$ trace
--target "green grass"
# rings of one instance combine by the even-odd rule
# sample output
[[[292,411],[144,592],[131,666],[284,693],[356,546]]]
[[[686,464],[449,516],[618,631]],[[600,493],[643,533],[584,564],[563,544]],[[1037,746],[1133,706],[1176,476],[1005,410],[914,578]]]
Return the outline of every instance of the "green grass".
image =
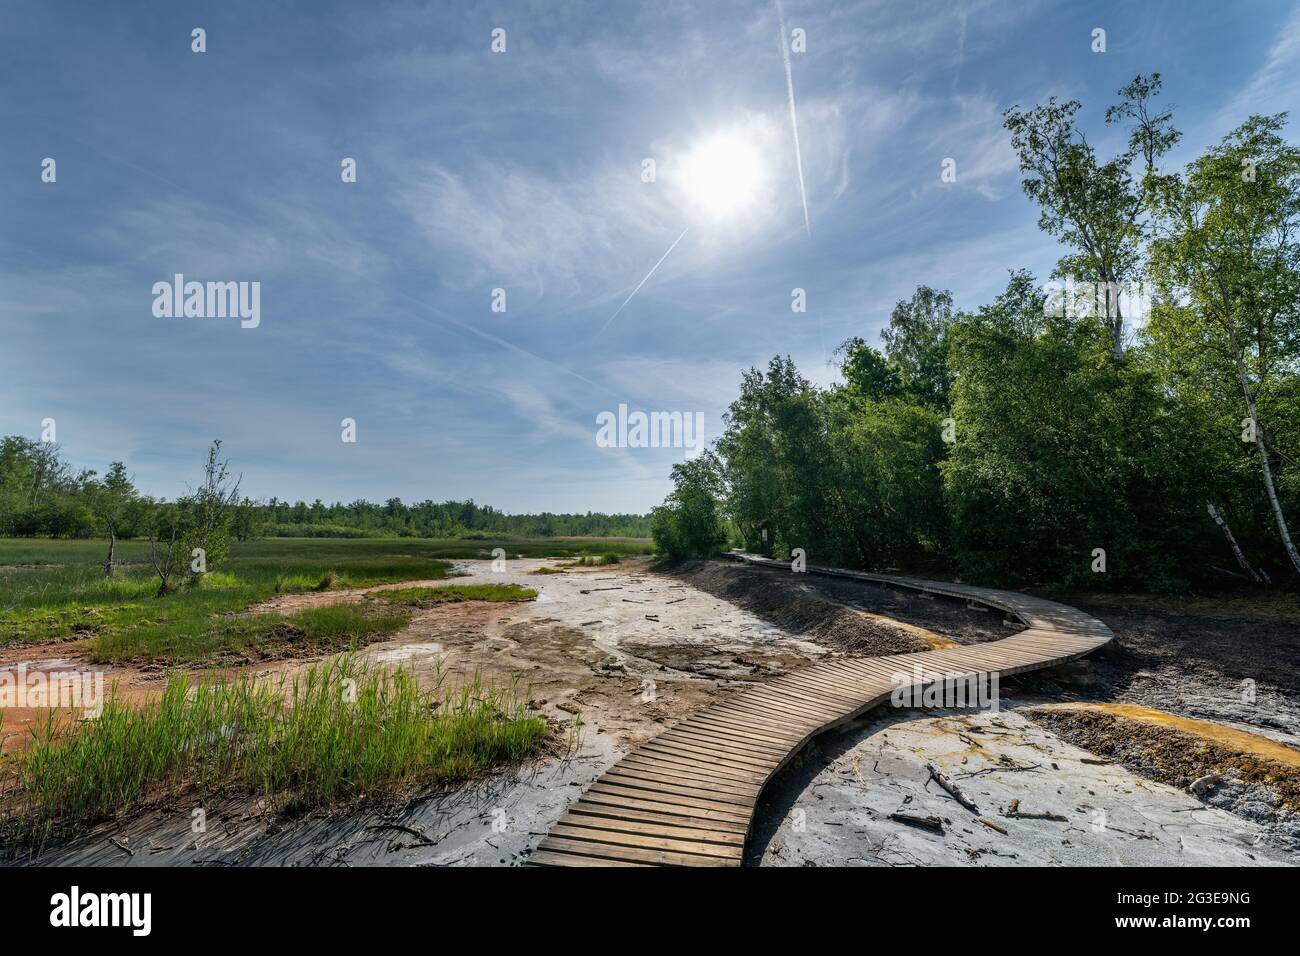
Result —
[[[512,584],[476,584],[472,585],[451,585],[436,587],[420,587],[393,589],[372,592],[367,596],[378,601],[414,604],[423,607],[444,603],[467,601],[484,601],[505,602],[534,600],[538,595],[538,591]]]
[[[289,615],[271,613],[222,617],[196,628],[193,620],[183,620],[158,624],[142,624],[97,638],[91,646],[90,659],[102,663],[145,660],[167,664],[235,664],[280,657],[297,657],[355,649],[398,632],[410,621],[410,613],[397,609],[382,609],[355,603],[305,609]]]
[[[411,580],[446,579],[452,567],[448,562],[419,553],[401,552],[388,542],[338,542],[335,547],[303,548],[300,542],[250,542],[236,545],[230,559],[205,579],[201,587],[184,587],[164,598],[156,598],[157,578],[146,564],[148,545],[130,540],[119,545],[118,558],[127,565],[117,569],[111,582],[102,576],[103,543],[80,541],[38,541],[0,539],[0,645],[85,637],[129,643],[144,651],[146,644],[138,638],[151,634],[200,643],[209,632],[218,644],[227,623],[220,619],[280,593],[365,586]],[[12,569],[13,565],[33,563],[39,559],[62,566],[36,569]],[[353,546],[387,544],[387,550]]]
[[[27,748],[0,762],[0,843],[36,845],[177,795],[261,794],[283,809],[343,804],[408,786],[450,783],[478,776],[504,764],[519,762],[537,751],[548,731],[544,719],[528,715],[518,684],[499,692],[482,687],[477,678],[457,693],[421,689],[408,671],[372,668],[346,655],[308,669],[303,676],[274,683],[243,676],[196,683],[182,673],[171,676],[161,697],[137,709],[111,696],[99,718],[70,728],[51,716]]]

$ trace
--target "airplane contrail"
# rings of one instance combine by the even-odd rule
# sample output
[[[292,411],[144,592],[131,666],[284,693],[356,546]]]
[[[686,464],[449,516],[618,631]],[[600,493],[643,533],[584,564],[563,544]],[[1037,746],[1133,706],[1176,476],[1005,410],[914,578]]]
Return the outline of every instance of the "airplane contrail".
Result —
[[[789,46],[781,0],[776,0],[780,32],[780,42],[783,58],[796,159],[796,163],[807,235],[811,239],[811,228],[801,156]]]
[[[610,318],[606,322],[597,333],[598,337],[620,313],[655,272],[689,230],[688,226],[677,238],[638,284]]]

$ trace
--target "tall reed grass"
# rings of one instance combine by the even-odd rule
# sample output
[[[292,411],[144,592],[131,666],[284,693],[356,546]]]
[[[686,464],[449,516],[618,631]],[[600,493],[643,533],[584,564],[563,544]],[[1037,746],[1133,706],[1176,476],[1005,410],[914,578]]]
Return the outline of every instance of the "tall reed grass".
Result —
[[[258,794],[280,808],[307,808],[343,804],[410,785],[460,782],[534,754],[548,732],[544,719],[527,714],[525,699],[517,682],[502,690],[485,687],[477,676],[458,690],[422,689],[410,671],[377,668],[349,654],[321,663],[292,678],[260,680],[244,675],[197,682],[185,674],[171,675],[161,696],[139,708],[123,702],[114,691],[98,719],[73,725],[52,715],[36,731],[30,747],[6,757],[0,788],[0,833],[17,844],[37,845],[149,804],[184,794],[200,798],[233,793]]]

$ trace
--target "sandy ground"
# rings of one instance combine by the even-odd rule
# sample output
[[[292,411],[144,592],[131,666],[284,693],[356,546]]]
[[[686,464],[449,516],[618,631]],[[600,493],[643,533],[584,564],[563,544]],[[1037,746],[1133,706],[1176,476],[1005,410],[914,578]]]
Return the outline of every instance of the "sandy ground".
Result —
[[[454,686],[477,671],[492,684],[520,677],[531,704],[556,726],[554,753],[510,774],[394,804],[290,819],[246,801],[160,808],[102,828],[38,861],[108,865],[519,865],[582,790],[631,748],[673,723],[748,684],[870,643],[880,653],[914,649],[949,637],[965,644],[1013,633],[997,615],[970,611],[957,602],[911,600],[885,589],[715,565],[660,575],[639,561],[541,576],[532,572],[555,561],[518,560],[496,574],[486,562],[463,563],[464,578],[423,583],[513,583],[539,590],[538,601],[518,604],[455,603],[421,610],[402,633],[362,651],[372,661],[410,667],[426,681]],[[876,710],[857,725],[821,739],[774,780],[759,807],[748,862],[764,865],[1049,864],[1257,864],[1294,862],[1300,834],[1291,823],[1250,820],[1114,764],[1096,760],[1012,708],[1146,686],[1142,679],[1112,676],[1130,666],[1131,644],[1114,660],[1066,668],[1022,685],[996,715]],[[364,599],[362,590],[281,596],[262,609],[288,611],[311,604]],[[928,779],[927,761],[951,775],[979,805],[983,824]],[[134,667],[113,672],[132,694],[156,693],[162,674]],[[0,667],[45,653],[76,665],[76,645],[29,647],[0,658]],[[888,819],[898,812],[944,818],[942,835]],[[1193,662],[1187,691],[1213,693],[1220,678]],[[1023,812],[1051,812],[1066,821],[1005,817],[1015,799]],[[309,662],[289,661],[262,668],[259,673],[293,670]],[[880,613],[903,618],[909,627],[893,627]]]

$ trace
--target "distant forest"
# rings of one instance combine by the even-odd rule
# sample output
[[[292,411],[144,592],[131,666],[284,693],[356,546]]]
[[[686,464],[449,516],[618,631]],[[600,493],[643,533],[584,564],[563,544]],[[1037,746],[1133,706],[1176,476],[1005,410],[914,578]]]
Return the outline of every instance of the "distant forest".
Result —
[[[309,505],[301,501],[292,504],[272,498],[267,504],[255,506],[261,534],[269,536],[350,536],[461,537],[483,535],[562,536],[615,536],[650,537],[650,515],[610,514],[590,512],[583,514],[548,513],[530,514],[508,514],[489,506],[479,506],[472,501],[436,503],[430,500],[408,505],[393,497],[382,504],[360,501],[344,504],[324,505],[319,499]]]
[[[237,540],[269,536],[308,537],[359,537],[600,536],[649,537],[649,515],[565,514],[510,514],[469,501],[404,503],[395,497],[379,504],[360,500],[351,503],[289,502],[273,498],[264,502],[231,495],[229,532]],[[143,538],[155,532],[168,504],[138,493],[122,462],[113,463],[102,476],[92,470],[75,471],[63,458],[58,445],[17,436],[0,436],[0,537]]]

